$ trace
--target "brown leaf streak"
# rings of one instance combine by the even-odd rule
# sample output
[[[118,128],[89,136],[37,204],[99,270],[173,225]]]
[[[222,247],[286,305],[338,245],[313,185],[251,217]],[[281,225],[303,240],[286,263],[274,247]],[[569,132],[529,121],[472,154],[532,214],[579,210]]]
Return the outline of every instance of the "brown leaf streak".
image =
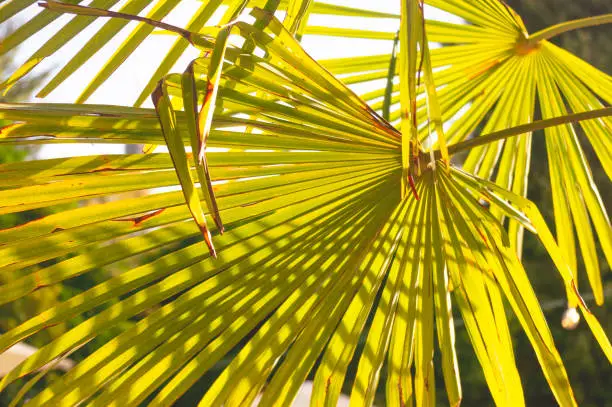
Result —
[[[393,129],[389,127],[387,123],[378,121],[379,120],[373,120],[372,123],[375,128],[384,132],[392,137],[398,139],[402,137],[395,132],[394,133]]]
[[[402,119],[408,120],[410,117],[410,113],[409,109],[404,108],[403,110],[402,108]]]
[[[51,0],[46,1],[48,2],[38,2],[38,6],[60,12],[80,15],[100,17],[111,17],[125,19],[131,21],[138,21],[179,34],[188,41],[192,42],[192,33],[187,30],[165,23],[151,19],[134,15],[98,8],[85,6],[66,4]]]
[[[468,75],[468,80],[471,80],[483,74],[500,63],[500,59],[496,59],[483,64],[482,64],[480,68],[475,72],[470,75]]]
[[[163,79],[159,81],[159,82],[155,89],[151,95],[152,101],[157,111],[159,103],[159,102],[163,95],[163,92],[161,86]]]
[[[165,209],[166,208],[162,208],[132,219],[134,226],[136,226],[145,221],[149,219],[162,213]]]
[[[114,219],[114,221],[133,222],[134,227],[139,225],[149,219],[162,213],[165,209],[166,208],[163,208],[156,210],[137,217],[126,218],[118,219]]]
[[[4,137],[5,134],[7,134],[14,129],[16,129],[25,125],[25,123],[13,123],[8,125],[0,127],[0,137]]]
[[[204,98],[203,104],[205,105],[208,104],[212,95],[213,89],[214,87],[210,80],[208,80],[207,83],[206,88],[206,92]]]
[[[580,294],[577,288],[575,281],[572,279],[570,282],[572,290],[573,290],[584,309],[587,312],[591,314],[591,312],[586,303]]]
[[[383,131],[387,134],[397,139],[401,139],[401,134],[391,125],[377,114],[369,105],[366,104],[361,107],[369,116],[372,120],[373,125],[374,127]]]
[[[59,325],[61,322],[57,321],[59,322],[53,322],[45,323],[42,328],[43,330],[46,329]],[[24,373],[19,377],[22,377],[26,375],[28,373]]]
[[[116,168],[107,167],[104,167],[100,168],[94,169],[89,172],[94,173],[101,172],[114,171],[119,171],[122,169]],[[70,174],[66,174],[64,175],[68,175]]]
[[[416,189],[416,187],[412,175],[408,175],[408,179],[412,194],[418,202],[420,199],[420,198]]]
[[[217,226],[219,233],[223,234],[225,230],[220,215],[215,195],[215,191],[218,187],[217,188],[213,187],[212,182],[208,168],[207,162],[204,160],[204,170],[206,186],[210,198],[211,208],[208,208],[211,210],[214,221]]]
[[[46,286],[40,279],[38,272],[34,272],[33,275],[34,280],[35,284],[35,287],[33,291],[35,291]]]
[[[480,235],[484,242],[486,246],[486,247],[490,249],[490,247],[487,239],[480,229],[477,227],[475,227],[479,235]]]
[[[399,399],[400,405],[402,407],[406,407],[406,402],[403,397],[403,388],[400,380],[398,380],[398,389],[399,395],[400,401]]]
[[[206,141],[209,135],[210,126],[209,128],[204,131],[204,129],[199,129],[199,144],[198,159],[200,163],[203,163],[205,158]],[[206,86],[206,92],[204,98],[203,105],[199,115],[201,115],[206,107],[211,103],[212,103],[211,99],[213,92],[214,86],[209,79]],[[207,127],[205,122],[203,123],[204,127]]]
[[[212,237],[206,225],[201,224],[203,225],[198,224],[198,226],[204,238],[206,244],[212,257],[216,259],[217,258],[217,254],[212,241]]]

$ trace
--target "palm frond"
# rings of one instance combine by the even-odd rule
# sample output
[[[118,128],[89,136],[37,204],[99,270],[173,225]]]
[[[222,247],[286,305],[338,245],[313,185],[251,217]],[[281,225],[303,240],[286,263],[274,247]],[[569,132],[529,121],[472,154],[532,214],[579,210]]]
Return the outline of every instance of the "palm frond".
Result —
[[[428,41],[444,45],[431,51],[432,81],[438,88],[442,124],[433,133],[433,142],[445,126],[448,142],[458,142],[477,132],[486,133],[531,122],[538,109],[544,119],[606,106],[612,102],[612,78],[547,41],[549,37],[569,29],[610,22],[607,15],[570,23],[530,36],[519,16],[501,2],[484,0],[469,5],[461,0],[446,1],[430,0],[426,4],[462,19],[465,23],[451,23],[429,19],[426,24]],[[560,135],[546,138],[557,237],[576,273],[577,263],[576,244],[580,248],[589,280],[598,304],[603,303],[603,292],[595,248],[597,240],[608,262],[612,257],[612,239],[608,214],[593,179],[581,145],[571,125],[551,131]],[[525,196],[531,155],[531,132],[509,143],[502,141],[494,145],[475,149],[464,163],[464,168]],[[304,35],[316,35],[393,40],[395,32],[378,32],[350,27],[344,28],[307,25],[309,14],[398,19],[399,14],[362,10],[316,2],[295,2],[279,1],[277,10],[287,12],[287,23]],[[321,61],[322,65],[343,78],[344,83],[353,85],[387,77],[391,55],[380,55]],[[40,92],[40,96],[48,95],[106,44],[127,24],[126,20],[110,19]],[[155,30],[144,22],[136,27],[78,98],[78,102],[85,102]],[[93,17],[76,16],[53,37],[43,44],[4,85],[9,86],[59,49],[94,21]],[[265,1],[229,1],[215,0],[201,4],[185,28],[192,32],[202,31],[218,8],[226,10],[218,25],[228,24],[244,7],[262,7]],[[598,122],[588,122],[580,126],[591,144],[607,174],[611,175],[610,144],[612,123],[608,117]],[[4,41],[0,53],[8,52],[54,21],[60,15],[44,9]],[[135,102],[140,106],[153,91],[158,81],[169,72],[188,47],[188,41],[178,37]],[[181,0],[164,0],[156,3],[147,16],[155,21],[165,18]],[[429,111],[424,98],[417,105],[417,120],[421,141],[425,143],[430,133],[424,125]],[[32,1],[7,0],[0,9],[5,20],[31,5]],[[149,0],[129,0],[119,11],[130,14],[139,13],[153,2]],[[522,228],[512,221],[509,227],[512,242],[518,253],[522,251]],[[384,103],[376,100],[385,94],[385,88],[369,91],[362,96],[378,111]],[[92,7],[109,8],[118,2],[110,0],[91,2]],[[389,116],[394,123],[401,119],[399,105]],[[399,85],[394,85],[392,103],[399,102]]]
[[[433,78],[437,87],[446,137],[452,144],[483,134],[532,122],[538,110],[544,119],[606,107],[611,103],[612,78],[548,41],[549,36],[572,28],[609,22],[609,15],[594,17],[586,21],[564,24],[544,37],[537,33],[534,37],[528,34],[519,16],[501,2],[484,0],[471,4],[461,1],[431,1],[426,4],[465,20],[462,24],[427,20],[427,35],[429,40],[443,45],[431,51]],[[609,264],[612,257],[612,240],[609,218],[574,127],[567,126],[546,130],[549,134],[546,141],[555,216],[555,229],[558,240],[575,272],[577,267],[576,244],[580,248],[589,280],[598,304],[603,303],[603,293],[595,247],[598,241]],[[531,151],[531,132],[518,138],[473,149],[462,166],[484,178],[493,179],[500,185],[524,196],[527,191]],[[356,84],[386,77],[390,55],[320,61],[348,84]],[[612,135],[612,123],[608,116],[597,122],[586,122],[580,125],[608,175],[612,174],[609,167]],[[432,140],[425,122],[430,114],[425,97],[417,103],[417,119],[421,142],[436,142],[436,131]],[[509,231],[513,244],[520,256],[522,249],[522,227],[510,221]],[[392,100],[396,108],[389,115],[391,121],[396,124],[401,118],[400,108],[401,92],[399,85],[395,85]],[[357,30],[329,35],[348,35],[358,38],[377,38],[391,40],[392,33],[376,35]],[[362,95],[377,110],[383,107],[379,99],[386,90],[381,88]],[[316,34],[325,35],[325,30],[318,30]]]

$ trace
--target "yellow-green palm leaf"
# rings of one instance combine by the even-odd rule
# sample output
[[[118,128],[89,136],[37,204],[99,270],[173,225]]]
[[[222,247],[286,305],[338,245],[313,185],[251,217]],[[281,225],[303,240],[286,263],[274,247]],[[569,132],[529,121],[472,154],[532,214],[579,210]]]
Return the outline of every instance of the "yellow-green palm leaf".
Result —
[[[532,122],[538,110],[543,119],[609,106],[612,101],[612,78],[548,41],[551,36],[585,26],[610,23],[612,16],[606,15],[560,25],[533,35],[528,34],[519,16],[501,2],[485,0],[472,2],[427,0],[426,4],[464,19],[464,24],[427,20],[428,39],[443,44],[430,52],[447,141],[458,142],[470,137]],[[574,128],[567,125],[547,130],[546,142],[554,207],[556,235],[570,265],[577,271],[576,246],[580,248],[591,287],[598,304],[603,303],[603,292],[596,250],[598,241],[608,262],[612,259],[612,237],[609,218]],[[524,196],[526,192],[531,154],[531,132],[517,138],[472,150],[464,163],[464,168]],[[348,58],[320,61],[332,71],[341,75],[345,83],[356,84],[387,77],[391,54],[357,58]],[[612,175],[611,161],[612,121],[607,117],[597,122],[586,122],[580,126],[591,144],[608,176]],[[333,35],[392,40],[395,33],[370,32],[358,29],[331,31],[316,28],[318,35]],[[384,102],[379,99],[388,92],[382,87],[362,95],[376,109],[382,109]],[[510,222],[510,240],[520,255],[522,248],[522,228],[515,222]],[[424,98],[418,104],[418,123],[424,123],[429,113]],[[392,87],[391,102],[400,102],[400,84]],[[400,120],[399,104],[391,109],[390,120],[395,123]],[[430,135],[425,127],[421,127],[421,139],[426,142]]]
[[[435,84],[439,89],[439,102],[449,141],[458,142],[478,132],[485,133],[532,122],[537,110],[543,119],[610,105],[612,98],[612,78],[546,40],[566,30],[610,22],[610,15],[560,25],[529,36],[519,16],[499,0],[480,0],[473,2],[427,0],[427,5],[449,13],[464,23],[443,22],[431,19],[427,21],[428,40],[444,45],[431,51],[431,58]],[[569,125],[550,130],[546,141],[557,238],[575,272],[577,267],[576,245],[580,249],[590,284],[599,305],[603,302],[603,291],[596,250],[597,240],[608,262],[612,257],[612,239],[609,218],[574,129]],[[475,149],[464,164],[464,168],[522,195],[526,195],[531,151],[531,132],[518,138]],[[350,8],[312,1],[297,2],[271,1],[271,6],[288,12],[286,25],[301,35],[317,35],[375,39],[393,41],[395,31],[383,32],[348,26],[344,28],[307,25],[309,14],[396,19],[399,28],[399,6],[396,14]],[[345,83],[354,85],[388,77],[391,54],[320,61],[324,66],[342,77]],[[127,24],[126,20],[110,19],[48,83],[38,95],[44,96],[56,88],[95,54]],[[154,31],[153,27],[143,23],[137,26],[85,88],[76,101],[85,102]],[[91,17],[75,16],[58,33],[42,45],[5,84],[9,86],[63,46],[95,20]],[[185,29],[201,32],[219,7],[225,12],[217,24],[227,24],[246,7],[262,7],[269,2],[261,0],[242,1],[215,0],[204,2],[195,10]],[[612,175],[610,151],[612,121],[608,117],[596,122],[586,122],[581,126],[607,174]],[[150,61],[158,66],[137,100],[135,105],[141,105],[153,91],[158,80],[170,71],[189,45],[185,38],[178,38],[160,63],[159,56]],[[60,15],[45,9],[4,40],[0,53],[8,52],[54,21]],[[118,11],[134,14],[153,4],[146,17],[161,20],[180,4],[180,0],[129,0]],[[31,5],[34,1],[9,0],[0,5],[1,23]],[[376,109],[384,107],[381,98],[386,92],[384,86],[377,90],[370,90],[362,96]],[[513,245],[520,255],[522,246],[522,227],[511,221],[509,231]],[[423,141],[429,134],[423,126],[427,114],[425,100],[421,99],[418,105],[418,120]],[[91,3],[91,7],[110,8],[118,2],[113,0],[99,0]],[[399,84],[388,92],[390,103],[399,102]],[[400,119],[399,108],[390,113],[391,123]],[[432,13],[426,9],[425,17]]]

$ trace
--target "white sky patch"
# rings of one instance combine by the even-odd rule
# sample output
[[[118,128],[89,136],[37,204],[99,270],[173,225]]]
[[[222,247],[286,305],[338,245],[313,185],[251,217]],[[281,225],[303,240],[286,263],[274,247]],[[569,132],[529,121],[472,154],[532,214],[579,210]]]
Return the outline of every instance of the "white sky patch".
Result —
[[[256,180],[280,176],[280,174],[269,174],[271,175],[267,175],[250,177],[240,178],[233,181],[237,182],[240,182]]]
[[[228,148],[216,147],[207,147],[206,150],[207,153],[222,153],[230,151],[230,149]],[[168,153],[169,151],[167,147],[162,145],[160,145],[155,148],[154,153]],[[187,153],[193,152],[191,146],[185,146],[185,149]],[[125,146],[123,145],[119,145],[123,148]]]
[[[75,144],[45,145],[37,151],[36,158],[41,159],[47,159],[62,158],[76,156],[93,156],[103,154],[125,154],[125,144],[91,144],[73,143]]]
[[[180,184],[176,184],[176,185],[154,188],[148,190],[148,194],[156,194],[181,191],[182,189]],[[217,180],[210,183],[214,186],[221,185],[229,183],[229,180]],[[201,183],[197,182],[193,184],[195,188],[200,188],[200,184]]]
[[[148,194],[157,194],[170,192],[174,192],[181,191],[181,187],[178,183],[177,185],[164,187],[154,188],[148,190]]]

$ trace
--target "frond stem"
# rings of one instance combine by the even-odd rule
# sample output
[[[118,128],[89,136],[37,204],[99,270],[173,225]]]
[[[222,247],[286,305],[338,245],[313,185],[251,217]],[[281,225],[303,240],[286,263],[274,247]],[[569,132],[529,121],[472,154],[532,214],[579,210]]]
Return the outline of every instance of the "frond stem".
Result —
[[[547,40],[560,34],[570,31],[583,28],[588,27],[612,23],[612,13],[606,14],[569,21],[554,25],[530,35],[526,40],[531,44],[535,44],[543,40]]]
[[[580,122],[580,121],[599,118],[608,116],[612,116],[612,107],[606,107],[604,108],[561,116],[543,120],[535,121],[531,123],[522,125],[483,135],[448,146],[448,152],[451,155],[480,146],[511,137],[530,132],[564,124]]]

